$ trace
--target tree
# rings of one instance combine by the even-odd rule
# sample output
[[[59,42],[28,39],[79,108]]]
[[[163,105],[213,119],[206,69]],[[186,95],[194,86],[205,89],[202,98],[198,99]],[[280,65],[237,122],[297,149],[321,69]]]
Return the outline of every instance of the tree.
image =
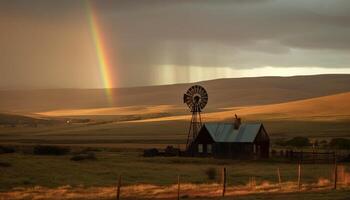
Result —
[[[341,138],[333,138],[330,142],[330,144],[329,142],[330,147],[338,149],[350,149],[350,141],[349,139]]]
[[[295,137],[291,139],[286,141],[287,142],[285,142],[287,146],[302,147],[310,146],[311,144],[309,138],[305,137]]]

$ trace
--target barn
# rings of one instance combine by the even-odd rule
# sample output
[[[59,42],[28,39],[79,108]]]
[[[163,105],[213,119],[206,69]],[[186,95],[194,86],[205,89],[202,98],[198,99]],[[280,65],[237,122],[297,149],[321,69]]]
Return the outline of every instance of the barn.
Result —
[[[205,123],[199,131],[190,148],[193,156],[211,156],[221,158],[246,159],[265,158],[269,157],[270,140],[268,135],[262,123],[245,123],[241,124],[241,119],[236,117],[235,123]]]

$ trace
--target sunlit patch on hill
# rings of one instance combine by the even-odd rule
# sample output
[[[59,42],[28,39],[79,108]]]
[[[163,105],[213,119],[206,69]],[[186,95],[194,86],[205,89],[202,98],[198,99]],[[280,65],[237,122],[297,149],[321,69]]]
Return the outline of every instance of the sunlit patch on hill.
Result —
[[[80,109],[76,109],[56,110],[36,113],[38,114],[46,116],[56,117],[63,116],[82,116],[103,115],[136,115],[149,114],[164,113],[175,112],[180,110],[181,109],[177,107],[172,105],[146,106],[143,106],[142,105],[138,106],[116,107],[102,108]]]
[[[255,106],[235,107],[225,108],[225,111],[221,111],[203,114],[203,118],[208,121],[220,121],[233,119],[234,112],[247,119],[279,120],[316,121],[325,121],[348,120],[350,119],[350,92],[304,100],[294,101],[285,103]],[[145,122],[160,121],[185,120],[188,120],[190,116],[184,115],[180,116],[174,116],[142,120]]]

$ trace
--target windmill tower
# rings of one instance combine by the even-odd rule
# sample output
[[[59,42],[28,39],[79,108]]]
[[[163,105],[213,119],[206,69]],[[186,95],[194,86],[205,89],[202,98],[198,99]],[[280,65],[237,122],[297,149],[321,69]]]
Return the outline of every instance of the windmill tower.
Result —
[[[192,116],[188,133],[186,149],[189,150],[190,147],[192,143],[196,137],[199,131],[202,126],[201,112],[202,110],[206,105],[208,101],[208,95],[206,91],[203,87],[198,85],[193,85],[195,86],[190,87],[184,95],[183,99],[184,103],[186,103],[190,109]]]

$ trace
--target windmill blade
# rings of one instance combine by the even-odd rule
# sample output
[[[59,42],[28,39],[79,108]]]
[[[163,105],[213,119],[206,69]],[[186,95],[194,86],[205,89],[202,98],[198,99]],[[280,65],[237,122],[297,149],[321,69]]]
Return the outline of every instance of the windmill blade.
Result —
[[[199,94],[200,92],[199,93],[200,89],[200,86],[196,85],[195,87],[196,89],[196,93]]]
[[[184,93],[183,99],[184,103],[187,103],[190,96],[186,93],[185,95]]]
[[[202,95],[206,94],[205,93],[204,88],[200,87],[199,89],[199,93]]]
[[[198,112],[205,107],[208,101],[208,95],[206,91],[202,86],[198,85],[194,85],[187,90],[183,97],[183,100],[188,106],[192,111]],[[195,98],[199,97],[199,100],[195,100]]]

